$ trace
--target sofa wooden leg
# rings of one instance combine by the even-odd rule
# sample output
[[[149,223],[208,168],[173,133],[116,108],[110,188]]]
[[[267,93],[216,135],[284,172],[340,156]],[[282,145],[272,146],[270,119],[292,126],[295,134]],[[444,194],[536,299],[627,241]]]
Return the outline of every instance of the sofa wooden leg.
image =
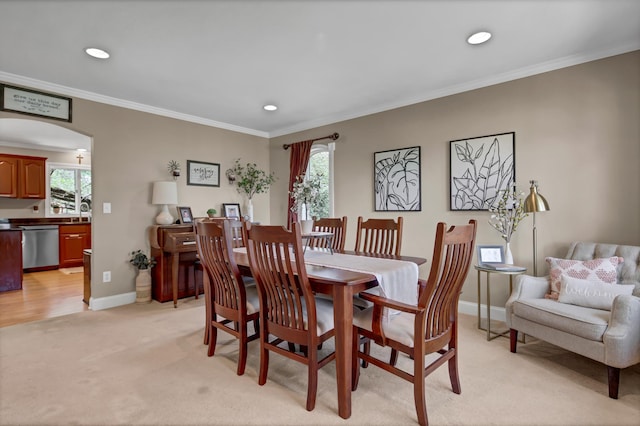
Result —
[[[512,329],[510,329],[510,350],[512,353],[516,353],[517,340],[518,336],[518,330]]]
[[[613,399],[618,399],[619,380],[620,374],[620,369],[615,367],[607,366],[608,374],[609,397]]]

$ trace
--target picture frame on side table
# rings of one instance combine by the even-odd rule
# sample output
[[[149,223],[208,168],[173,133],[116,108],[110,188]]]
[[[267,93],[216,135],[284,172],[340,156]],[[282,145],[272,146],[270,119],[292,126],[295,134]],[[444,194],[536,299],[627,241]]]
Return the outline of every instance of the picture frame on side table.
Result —
[[[420,146],[377,152],[374,153],[374,211],[421,211],[421,165]]]
[[[197,161],[187,160],[187,185],[200,186],[220,187],[220,164]]]
[[[178,206],[177,208],[178,212],[179,220],[181,224],[192,224],[193,222],[193,217],[192,212],[190,207]]]
[[[227,218],[232,218],[240,220],[239,219],[241,218],[241,214],[240,205],[237,203],[223,203],[223,208],[224,216]]]
[[[505,133],[450,141],[450,210],[471,211],[489,210],[496,203],[496,197],[500,196],[501,191],[509,189],[509,185],[515,182],[515,132]]]

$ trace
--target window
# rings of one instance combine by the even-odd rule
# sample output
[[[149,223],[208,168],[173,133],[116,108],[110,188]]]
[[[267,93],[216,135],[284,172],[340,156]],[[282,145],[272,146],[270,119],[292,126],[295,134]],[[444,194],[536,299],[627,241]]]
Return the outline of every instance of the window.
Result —
[[[81,212],[89,214],[92,210],[91,189],[91,167],[87,166],[70,164],[48,163],[46,211],[48,216],[54,215],[79,215]]]
[[[311,211],[309,217],[333,217],[334,208],[333,203],[333,155],[335,148],[335,143],[327,144],[315,144],[312,146],[308,168],[306,174],[307,177],[319,174],[323,174],[323,187],[319,196],[317,205]]]

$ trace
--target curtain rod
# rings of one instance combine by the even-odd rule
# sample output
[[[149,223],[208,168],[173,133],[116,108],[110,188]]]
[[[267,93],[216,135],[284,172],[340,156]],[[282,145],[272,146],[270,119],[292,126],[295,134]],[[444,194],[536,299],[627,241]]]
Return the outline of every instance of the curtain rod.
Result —
[[[309,141],[313,142],[326,139],[337,140],[339,136],[339,135],[337,132],[327,136],[314,139],[313,139]],[[283,144],[283,149],[286,150],[290,147],[290,144]],[[305,141],[298,141],[300,142],[296,142],[296,143],[303,142]]]

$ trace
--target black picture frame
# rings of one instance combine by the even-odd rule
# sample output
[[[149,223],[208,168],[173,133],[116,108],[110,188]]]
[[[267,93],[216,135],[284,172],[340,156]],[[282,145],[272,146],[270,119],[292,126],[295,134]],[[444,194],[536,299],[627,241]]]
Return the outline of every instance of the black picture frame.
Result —
[[[178,212],[179,220],[181,224],[192,224],[193,222],[193,217],[192,212],[190,207],[180,206],[177,207]]]
[[[223,211],[224,215],[226,218],[230,218],[241,219],[242,216],[241,213],[240,205],[237,203],[223,203]]]
[[[4,84],[0,84],[0,110],[22,114],[41,117],[72,123],[72,98]]]
[[[187,160],[187,185],[197,186],[220,187],[220,163],[212,163],[197,161]]]
[[[509,189],[510,185],[515,182],[515,131],[497,134],[450,141],[450,211],[487,211],[495,204],[496,198],[500,196],[501,191]]]
[[[374,153],[374,211],[421,211],[421,150],[420,146],[411,147],[377,152]]]

